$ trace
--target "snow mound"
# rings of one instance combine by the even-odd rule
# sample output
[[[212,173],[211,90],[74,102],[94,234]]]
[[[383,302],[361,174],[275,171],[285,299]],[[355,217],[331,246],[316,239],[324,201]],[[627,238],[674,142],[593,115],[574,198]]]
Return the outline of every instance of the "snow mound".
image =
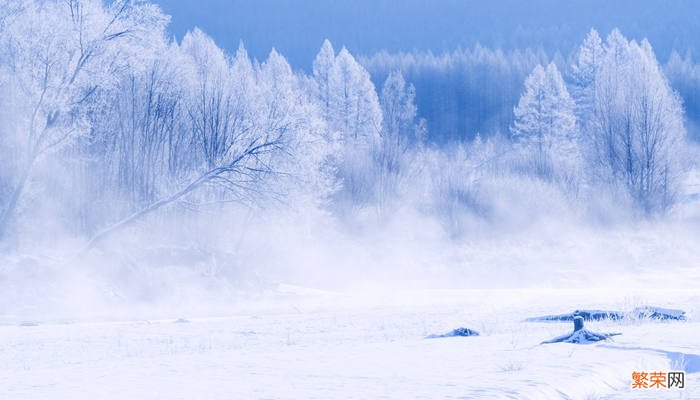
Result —
[[[460,327],[444,334],[437,334],[439,335],[433,334],[425,337],[429,339],[437,338],[460,337],[475,336],[479,336],[479,332],[468,328]]]

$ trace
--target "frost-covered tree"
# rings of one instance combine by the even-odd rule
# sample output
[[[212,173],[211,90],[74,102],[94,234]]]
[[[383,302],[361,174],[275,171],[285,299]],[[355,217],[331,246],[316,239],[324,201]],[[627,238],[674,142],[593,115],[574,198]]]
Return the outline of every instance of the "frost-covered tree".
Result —
[[[334,190],[335,182],[328,164],[328,156],[333,150],[334,142],[317,106],[301,87],[300,78],[293,73],[286,60],[274,49],[263,63],[254,67],[241,46],[231,65],[226,57],[207,36],[199,31],[186,36],[181,47],[185,63],[185,110],[180,128],[185,130],[188,144],[184,150],[190,157],[186,173],[174,176],[174,184],[130,215],[103,230],[91,239],[90,245],[97,243],[110,233],[172,203],[185,200],[190,204],[239,202],[262,205],[271,198],[287,202],[292,199],[319,204]]]
[[[417,108],[415,104],[415,89],[413,85],[406,82],[401,71],[394,71],[387,77],[382,88],[381,95],[381,105],[383,116],[383,122],[381,134],[383,142],[390,142],[395,147],[405,149],[409,143],[418,143],[422,141],[424,132],[424,127],[421,121],[418,121],[417,114]]]
[[[71,144],[75,139],[88,132],[86,113],[98,90],[114,85],[116,73],[132,64],[139,64],[141,54],[150,53],[149,46],[161,43],[167,18],[152,4],[125,0],[112,2],[106,7],[100,0],[48,1],[27,1],[14,11],[11,18],[4,18],[0,35],[0,74],[10,78],[1,79],[5,107],[13,110],[12,121],[3,125],[6,130],[1,136],[12,142],[12,165],[2,166],[15,171],[8,194],[0,199],[0,237],[4,234],[14,216],[31,174],[38,160]]]
[[[373,195],[374,180],[373,176],[372,153],[376,147],[380,145],[380,134],[382,126],[382,111],[376,91],[369,74],[355,59],[345,47],[335,57],[330,42],[325,41],[314,63],[314,79],[317,102],[321,108],[330,130],[338,135],[340,145],[337,170],[344,189],[340,194],[346,196],[348,201],[361,203],[369,200]]]
[[[108,197],[126,199],[129,204],[142,205],[156,198],[163,189],[168,177],[188,168],[191,161],[183,157],[185,142],[182,126],[184,107],[185,90],[178,83],[183,75],[176,61],[172,59],[173,49],[164,49],[162,57],[144,65],[142,70],[129,70],[121,75],[115,88],[99,93],[102,97],[100,109],[90,113],[91,135],[82,142],[87,166],[97,181],[90,185],[107,190],[103,194]],[[99,182],[109,182],[109,185],[100,185]]]
[[[258,84],[260,97],[259,135],[281,136],[285,150],[275,153],[266,163],[275,171],[270,180],[267,192],[283,194],[285,197],[294,196],[316,204],[323,202],[336,188],[334,171],[330,163],[330,157],[336,149],[336,136],[332,134],[322,117],[320,108],[303,90],[300,77],[294,74],[286,59],[274,49],[260,67]]]
[[[645,39],[640,43],[627,41],[618,30],[614,30],[606,40],[606,54],[595,81],[593,146],[595,152],[594,159],[597,164],[599,173],[622,185],[636,202],[648,213],[665,209],[671,204],[676,190],[675,181],[678,177],[685,133],[682,117],[683,111],[680,99],[670,86],[657,61],[651,45]]]
[[[313,62],[312,70],[314,79],[316,84],[316,94],[318,98],[320,106],[322,109],[324,118],[330,122],[331,108],[331,91],[337,84],[332,81],[336,78],[334,70],[335,66],[335,52],[330,41],[326,39],[323,44],[319,52]]]
[[[366,117],[380,107],[366,72],[347,53],[336,59],[330,50],[328,75],[330,79],[328,110],[337,126],[331,130],[316,99],[306,89],[307,77],[294,73],[284,57],[273,50],[264,62],[251,61],[242,43],[232,59],[203,32],[197,29],[185,35],[181,43],[169,42],[165,33],[167,19],[153,3],[127,0],[105,3],[98,1],[19,0],[0,5],[0,233],[16,215],[28,182],[32,182],[31,193],[46,193],[52,196],[28,196],[23,203],[60,209],[65,223],[83,234],[95,234],[90,243],[97,243],[105,236],[173,203],[193,210],[205,204],[214,208],[234,201],[263,207],[268,199],[319,205],[338,187],[330,155],[338,152],[336,140],[341,134],[369,153],[373,131],[366,125],[381,125],[381,113]],[[374,109],[364,104],[373,97]]]
[[[364,147],[371,147],[378,142],[382,121],[381,109],[376,91],[369,74],[355,59],[346,48],[342,48],[335,60],[333,86],[331,86],[332,107],[332,114],[331,119],[335,126],[342,134],[342,138],[355,146]]]
[[[584,125],[592,120],[592,100],[594,96],[595,84],[595,79],[604,57],[604,51],[601,38],[595,29],[591,29],[576,53],[574,60],[570,68],[570,89],[571,95],[576,104],[575,111],[580,132],[586,132],[590,129]]]
[[[410,84],[406,83],[400,71],[395,71],[388,76],[382,88],[381,95],[381,104],[383,116],[383,121],[380,144],[375,151],[375,161],[377,165],[379,181],[377,187],[380,210],[384,207],[389,196],[395,194],[399,180],[407,166],[410,146],[419,147],[422,143],[426,129],[424,120],[419,120],[417,116],[417,108],[415,104],[415,88]]]
[[[339,133],[343,141],[352,141],[354,145],[369,147],[377,143],[382,119],[381,110],[377,94],[368,72],[359,64],[346,48],[342,48],[337,57],[330,42],[325,40],[313,63],[314,92],[318,102],[323,111],[324,118],[329,122],[331,129]]]
[[[534,161],[538,173],[549,174],[550,163],[573,162],[578,158],[578,152],[575,131],[574,103],[569,95],[562,78],[555,64],[551,63],[547,67],[537,66],[525,81],[525,89],[517,105],[514,109],[514,120],[511,131],[514,138]]]

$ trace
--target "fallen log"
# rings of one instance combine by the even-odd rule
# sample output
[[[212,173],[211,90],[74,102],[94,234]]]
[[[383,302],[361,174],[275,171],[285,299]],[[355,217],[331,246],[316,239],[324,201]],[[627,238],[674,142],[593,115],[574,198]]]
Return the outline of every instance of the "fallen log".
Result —
[[[636,308],[630,312],[626,312],[606,310],[575,310],[574,312],[566,314],[550,315],[528,318],[524,321],[531,322],[568,321],[573,321],[575,317],[581,317],[586,321],[612,320],[633,319],[675,320],[686,320],[685,311],[677,309],[671,309],[652,306],[644,306]]]

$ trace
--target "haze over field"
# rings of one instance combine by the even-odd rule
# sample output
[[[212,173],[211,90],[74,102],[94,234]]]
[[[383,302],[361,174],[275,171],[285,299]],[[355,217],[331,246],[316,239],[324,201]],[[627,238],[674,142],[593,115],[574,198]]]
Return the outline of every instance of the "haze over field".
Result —
[[[192,291],[217,299],[260,291],[284,282],[325,286],[467,285],[471,287],[526,286],[541,284],[599,284],[650,268],[693,268],[698,212],[697,146],[694,141],[700,73],[691,55],[680,55],[674,46],[684,35],[658,39],[669,61],[659,60],[656,42],[629,38],[617,28],[602,32],[587,27],[567,53],[539,44],[536,35],[521,44],[506,25],[519,20],[540,28],[543,37],[566,40],[575,36],[550,33],[556,16],[571,10],[540,1],[523,16],[511,16],[503,9],[523,5],[447,2],[421,13],[428,5],[409,1],[394,13],[362,13],[368,19],[397,15],[394,40],[369,31],[357,44],[364,56],[356,58],[349,48],[321,39],[302,69],[291,66],[282,52],[251,56],[247,43],[260,53],[262,31],[272,39],[296,24],[255,18],[282,18],[298,22],[309,4],[288,15],[289,2],[234,6],[240,23],[227,25],[226,38],[236,37],[236,47],[218,43],[203,30],[208,23],[219,37],[217,22],[231,4],[196,7],[171,19],[156,4],[34,1],[16,1],[2,7],[1,127],[2,131],[1,222],[7,309],[39,303],[64,304],[64,284],[80,279],[71,292],[123,301],[158,301]],[[483,45],[462,48],[447,35],[428,31],[417,51],[397,53],[391,39],[413,47],[414,37],[403,31],[411,19],[459,15],[472,19],[481,14],[498,16],[501,23],[463,36],[484,38]],[[328,20],[352,7],[339,1],[313,10],[328,16],[313,27],[332,36],[362,31],[356,23],[325,28]],[[588,9],[566,25],[572,33],[585,23],[604,25],[615,18]],[[613,14],[642,22],[659,4]],[[179,25],[201,15],[205,17],[184,36]],[[676,2],[658,18],[682,18]],[[297,45],[316,40],[314,34],[300,29]],[[473,28],[438,24],[458,36]],[[591,271],[610,272],[609,279],[592,278]],[[543,7],[550,11],[535,18],[526,16]]]

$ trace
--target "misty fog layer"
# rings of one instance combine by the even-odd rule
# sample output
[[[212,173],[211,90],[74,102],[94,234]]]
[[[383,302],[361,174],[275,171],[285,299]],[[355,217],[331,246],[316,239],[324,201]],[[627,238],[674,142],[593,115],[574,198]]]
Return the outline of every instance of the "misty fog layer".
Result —
[[[673,52],[667,63],[660,63],[650,42],[629,40],[617,28],[601,36],[593,29],[570,55],[550,54],[525,48],[505,51],[478,46],[443,54],[382,52],[358,59],[346,49],[325,40],[306,72],[293,70],[283,55],[273,49],[263,61],[249,57],[243,42],[233,55],[223,50],[201,29],[193,29],[177,42],[167,34],[169,18],[154,3],[118,1],[104,5],[101,1],[13,0],[0,4],[0,287],[4,295],[0,311],[67,310],[90,311],[105,306],[161,302],[184,304],[214,301],[227,302],[276,290],[282,283],[326,289],[424,287],[500,287],[681,286],[694,283],[673,276],[697,277],[697,245],[700,234],[698,149],[690,134],[698,125],[697,96],[700,74],[692,58]]]

